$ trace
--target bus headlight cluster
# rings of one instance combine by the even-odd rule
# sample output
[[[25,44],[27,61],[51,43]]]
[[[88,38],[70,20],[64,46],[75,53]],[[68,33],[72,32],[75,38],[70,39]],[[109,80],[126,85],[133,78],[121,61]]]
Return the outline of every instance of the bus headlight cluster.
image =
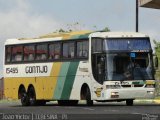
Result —
[[[122,87],[119,85],[106,85],[106,89],[120,89]]]
[[[119,98],[119,93],[117,92],[111,92],[111,98]]]

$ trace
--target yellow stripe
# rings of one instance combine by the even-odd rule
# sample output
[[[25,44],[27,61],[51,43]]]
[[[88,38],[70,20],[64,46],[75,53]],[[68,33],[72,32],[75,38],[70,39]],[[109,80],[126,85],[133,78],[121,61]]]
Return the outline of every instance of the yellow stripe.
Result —
[[[49,94],[47,92],[48,96],[47,94],[46,99],[48,98],[49,99],[53,99],[54,93],[56,86],[59,74],[61,69],[62,63],[60,62],[54,62],[52,68],[50,75],[51,77],[47,80],[46,81],[47,86],[50,86],[50,90],[49,91],[48,90]]]
[[[50,76],[54,76],[58,77],[61,67],[62,63],[60,62],[54,62],[52,68],[50,75]]]

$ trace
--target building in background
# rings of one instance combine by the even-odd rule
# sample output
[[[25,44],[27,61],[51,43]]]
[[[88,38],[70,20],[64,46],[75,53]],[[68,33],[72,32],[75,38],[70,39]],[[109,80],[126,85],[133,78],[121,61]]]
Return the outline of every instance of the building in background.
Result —
[[[160,0],[139,0],[139,4],[141,7],[152,8],[156,9],[160,9]]]

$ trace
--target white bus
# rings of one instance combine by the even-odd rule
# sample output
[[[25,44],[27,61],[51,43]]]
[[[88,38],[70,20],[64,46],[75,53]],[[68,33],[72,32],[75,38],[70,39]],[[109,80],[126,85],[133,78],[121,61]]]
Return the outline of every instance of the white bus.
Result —
[[[56,100],[61,105],[76,105],[79,100],[86,100],[87,105],[93,105],[93,101],[101,102],[114,101],[120,102],[121,101],[126,101],[126,105],[133,105],[133,101],[138,98],[142,99],[145,98],[154,98],[155,86],[152,50],[149,37],[141,33],[121,32],[97,32],[79,31],[81,32],[76,32],[57,34],[50,35],[44,38],[43,37],[35,39],[10,39],[6,41],[5,46],[4,81],[4,90],[6,98],[19,99],[21,100],[22,105],[26,106],[31,105],[44,105],[46,102]]]

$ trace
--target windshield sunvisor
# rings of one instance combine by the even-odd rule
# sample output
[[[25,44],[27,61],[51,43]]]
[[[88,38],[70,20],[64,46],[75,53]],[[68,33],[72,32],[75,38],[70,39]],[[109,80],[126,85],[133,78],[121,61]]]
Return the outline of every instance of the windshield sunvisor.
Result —
[[[117,39],[111,38],[113,39],[107,39],[103,42],[105,42],[104,46],[105,44],[104,49],[106,51],[120,51],[118,52],[126,51],[130,52],[131,51],[140,52],[138,51],[148,52],[152,50],[149,39],[145,38],[147,39],[142,38],[144,39],[141,38],[137,39],[138,38],[134,39]]]

